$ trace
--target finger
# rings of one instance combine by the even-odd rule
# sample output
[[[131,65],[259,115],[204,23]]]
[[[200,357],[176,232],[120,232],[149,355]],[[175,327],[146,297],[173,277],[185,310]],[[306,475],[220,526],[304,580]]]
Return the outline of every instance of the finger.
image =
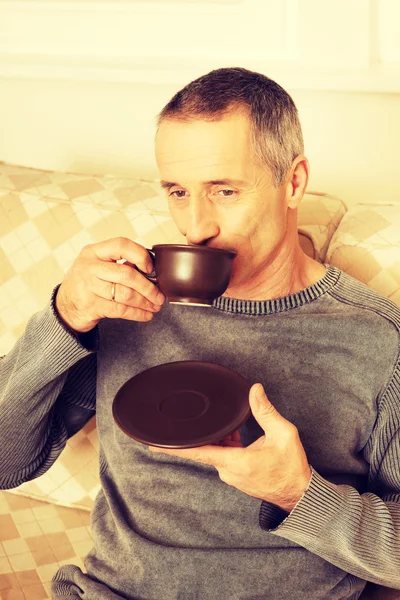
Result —
[[[89,245],[87,248],[98,258],[104,261],[115,261],[123,258],[138,266],[142,271],[150,273],[153,269],[153,262],[146,248],[138,244],[126,237],[116,237],[94,244]]]
[[[119,283],[115,282],[115,288],[113,289],[113,283],[95,278],[92,288],[96,295],[106,300],[111,300],[113,291],[114,293],[114,301],[118,303],[152,312],[158,312],[162,306],[161,304],[155,304],[146,298],[138,291]]]
[[[239,430],[235,430],[235,431],[228,435],[223,438],[222,439],[222,440],[231,441],[240,441],[240,434]]]
[[[123,304],[105,299],[94,294],[95,304],[94,309],[99,318],[115,318],[136,321],[147,322],[153,319],[154,313],[144,309]]]
[[[239,448],[243,448],[243,446],[240,441],[227,441],[223,440],[220,444],[221,446],[234,447]]]
[[[235,441],[240,441],[241,439],[240,435],[240,431],[238,430],[237,430],[233,432],[232,436],[232,440]]]
[[[110,292],[111,288],[110,283],[116,283],[131,289],[135,292],[140,294],[149,301],[154,304],[162,305],[165,301],[165,296],[158,288],[155,284],[150,281],[143,275],[133,268],[127,265],[118,263],[110,263],[99,261],[93,264],[92,271],[96,278],[109,285],[107,287],[99,287],[97,282],[95,282],[98,291],[95,293],[107,299],[111,297]]]

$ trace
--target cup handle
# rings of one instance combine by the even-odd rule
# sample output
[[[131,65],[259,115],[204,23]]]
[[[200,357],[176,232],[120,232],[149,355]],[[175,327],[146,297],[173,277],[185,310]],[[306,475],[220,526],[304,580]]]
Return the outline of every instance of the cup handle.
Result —
[[[156,276],[151,274],[146,273],[137,267],[137,265],[132,264],[132,266],[153,283],[158,286],[158,284]],[[154,263],[155,253],[153,250],[146,248],[146,249],[150,255]],[[155,270],[153,269],[152,273],[155,273]]]

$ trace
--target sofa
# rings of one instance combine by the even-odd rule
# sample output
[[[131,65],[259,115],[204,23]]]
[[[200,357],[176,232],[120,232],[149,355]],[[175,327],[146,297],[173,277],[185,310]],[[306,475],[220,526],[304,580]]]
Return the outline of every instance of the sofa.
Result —
[[[170,218],[167,202],[157,180],[48,171],[3,163],[0,168],[0,356],[6,355],[22,334],[30,317],[48,303],[53,288],[61,281],[84,245],[113,237],[125,236],[148,248],[157,243],[187,243]],[[57,461],[45,474],[14,489],[0,492],[0,598],[42,600],[50,597],[50,580],[59,565],[74,563],[84,568],[84,557],[91,547],[90,512],[99,489],[98,468],[98,443],[95,416],[71,438]],[[361,202],[347,206],[341,199],[324,192],[307,191],[300,206],[298,216],[299,241],[304,251],[321,263],[332,264],[365,283],[400,306],[400,202],[368,204]],[[400,600],[400,591],[369,583],[360,598]]]

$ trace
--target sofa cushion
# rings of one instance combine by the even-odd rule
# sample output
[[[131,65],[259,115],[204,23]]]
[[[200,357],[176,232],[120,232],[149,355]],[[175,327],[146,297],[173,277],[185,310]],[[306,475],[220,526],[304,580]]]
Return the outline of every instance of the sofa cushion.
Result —
[[[345,214],[347,209],[343,201],[336,197],[327,194],[316,192],[308,192],[304,197],[298,212],[298,227],[300,244],[305,252],[313,258],[321,263],[325,262],[327,250],[333,235],[340,222]],[[312,247],[314,251],[314,256],[311,252]]]
[[[62,279],[84,245],[119,236],[125,236],[148,248],[157,243],[186,243],[169,214],[167,200],[157,181],[152,181],[111,176],[92,176],[39,170],[4,164],[0,165],[0,314],[0,356],[8,352],[23,332],[30,317],[47,303],[53,289]],[[90,510],[99,487],[98,473],[97,434],[94,417],[86,426],[68,441],[66,447],[52,467],[43,475],[14,489],[13,493],[66,506],[73,506]],[[337,222],[342,218],[345,210],[342,201],[320,193],[305,194],[299,210],[299,237],[301,245],[308,254],[321,262]]]
[[[366,205],[358,204],[348,210],[332,238],[326,257],[327,262],[331,263],[355,278],[365,283],[400,306],[400,205]]]

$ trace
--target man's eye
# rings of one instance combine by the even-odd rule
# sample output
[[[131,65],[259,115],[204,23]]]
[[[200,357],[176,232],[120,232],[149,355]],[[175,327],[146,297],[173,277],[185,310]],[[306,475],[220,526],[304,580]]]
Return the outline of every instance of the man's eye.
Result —
[[[185,190],[174,190],[176,191],[172,191],[169,195],[170,197],[183,198],[186,194]],[[236,193],[234,190],[228,189],[218,190],[217,194],[221,195],[221,191],[224,197],[228,197],[232,196]]]
[[[234,190],[227,189],[223,189],[225,190],[219,190],[219,192],[217,193],[224,192],[223,196],[231,196],[236,193],[235,192]],[[228,192],[226,195],[225,192]]]

